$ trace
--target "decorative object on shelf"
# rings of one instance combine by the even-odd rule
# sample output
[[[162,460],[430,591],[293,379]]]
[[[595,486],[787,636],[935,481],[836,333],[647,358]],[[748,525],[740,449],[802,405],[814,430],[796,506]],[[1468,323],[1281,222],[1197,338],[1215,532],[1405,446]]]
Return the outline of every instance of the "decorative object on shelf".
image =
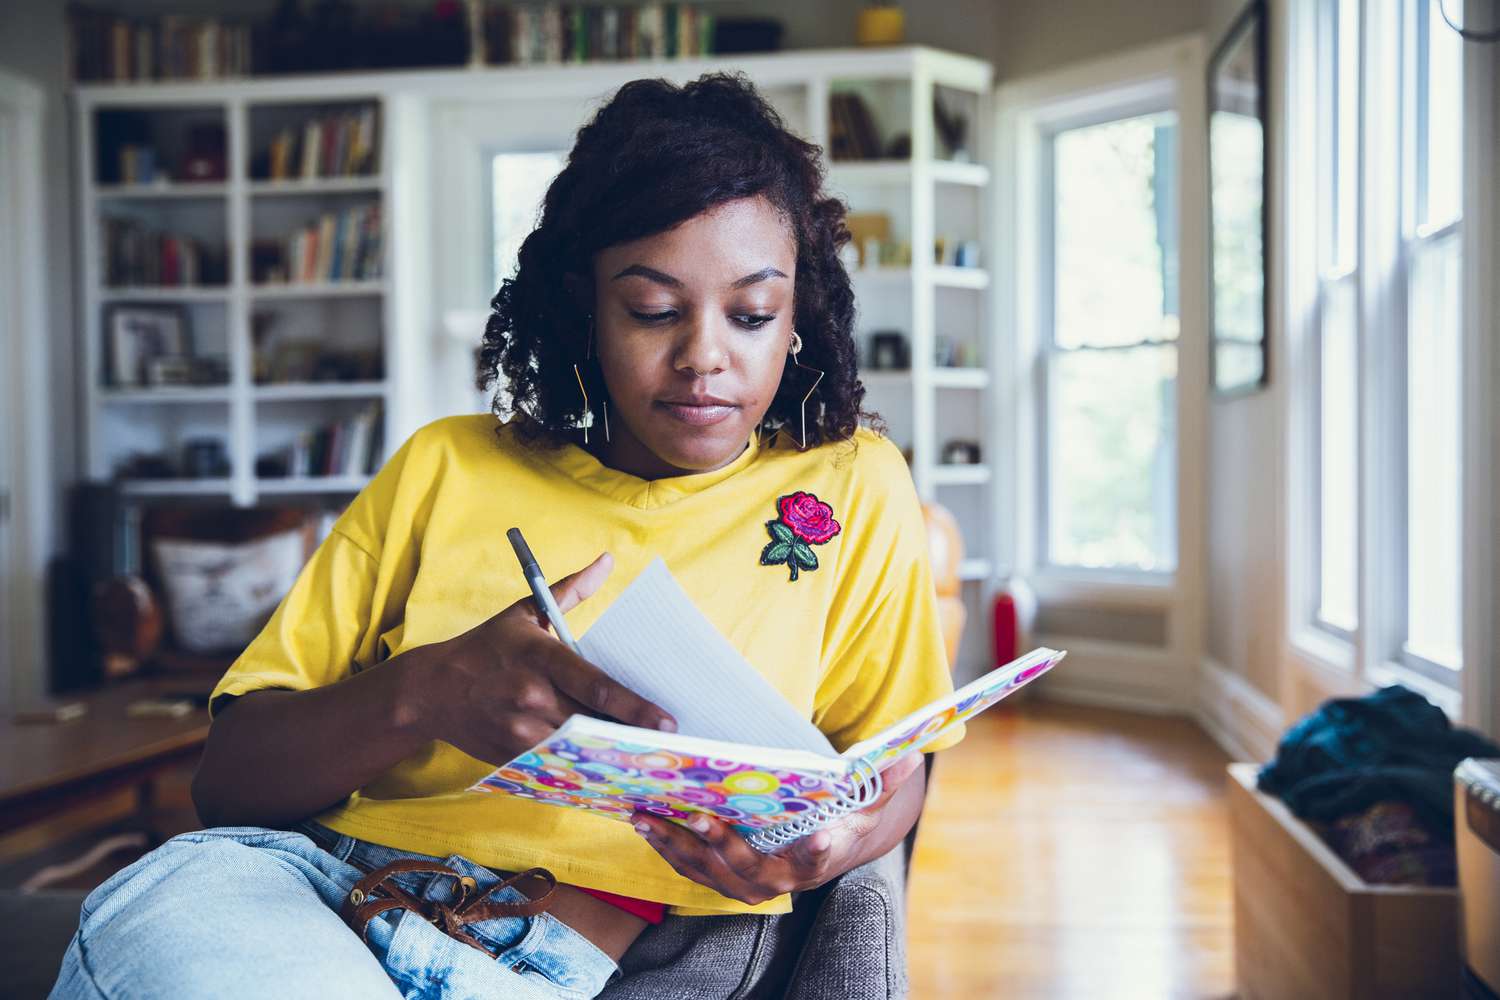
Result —
[[[976,268],[981,266],[980,251],[980,244],[978,240],[965,240],[958,243],[955,251],[954,266]]]
[[[222,182],[227,176],[226,132],[222,122],[194,124],[188,128],[187,142],[177,172],[177,179],[184,182]]]
[[[157,359],[187,359],[191,354],[191,340],[186,313],[180,306],[114,306],[108,312],[108,362],[109,384],[118,387],[138,386],[147,382],[148,366]]]
[[[880,244],[889,239],[890,229],[890,216],[883,212],[851,212],[846,215],[845,224],[851,236],[849,244],[857,249],[859,255],[858,266],[862,268],[874,267],[878,264]]]
[[[383,377],[382,353],[377,349],[333,348],[311,331],[303,331],[300,335],[282,334],[279,329],[284,313],[266,310],[252,313],[252,380],[257,386],[287,383],[376,381]]]
[[[907,340],[901,332],[892,329],[872,332],[869,362],[869,367],[873,370],[906,370],[910,368],[910,358]]]
[[[933,338],[934,353],[932,362],[939,367],[952,367],[956,365],[956,354],[957,344],[953,338],[942,334],[935,334]]]
[[[961,112],[949,110],[945,105],[942,93],[934,88],[933,100],[934,132],[940,144],[940,154],[942,158],[958,162],[969,162],[972,158],[967,145],[969,121]]]
[[[145,382],[151,386],[175,386],[192,385],[194,370],[193,359],[178,355],[165,355],[148,359],[145,366]]]
[[[869,4],[858,12],[856,27],[856,42],[862,46],[899,45],[904,41],[904,13],[894,0],[870,0]]]
[[[947,241],[945,237],[937,235],[934,239],[934,263],[940,265],[944,265],[947,246]]]
[[[169,179],[165,174],[158,178],[156,170],[156,154],[154,146],[128,143],[120,146],[118,150],[118,172],[119,182],[123,184],[138,185],[161,183],[167,183]]]
[[[980,444],[975,440],[955,439],[945,443],[941,452],[941,462],[946,465],[980,465]]]
[[[1267,273],[1265,251],[1268,212],[1269,180],[1266,144],[1267,29],[1265,0],[1252,0],[1233,24],[1210,58],[1208,77],[1210,187],[1211,333],[1210,362],[1212,390],[1221,394],[1237,394],[1265,387],[1269,381]]]
[[[195,438],[184,442],[183,450],[182,474],[188,478],[218,478],[227,476],[230,471],[230,465],[224,442],[217,438]]]
[[[114,471],[114,479],[119,480],[163,480],[176,478],[178,474],[177,466],[163,453],[154,453],[132,452],[129,456],[117,464]]]

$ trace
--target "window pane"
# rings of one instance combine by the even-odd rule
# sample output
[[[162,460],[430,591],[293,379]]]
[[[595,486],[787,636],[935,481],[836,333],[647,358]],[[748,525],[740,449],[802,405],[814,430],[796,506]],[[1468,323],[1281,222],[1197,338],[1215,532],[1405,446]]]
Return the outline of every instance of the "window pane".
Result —
[[[1356,486],[1357,468],[1356,411],[1356,286],[1352,277],[1324,285],[1321,333],[1320,460],[1320,581],[1317,617],[1325,623],[1352,632],[1357,624],[1357,527]]]
[[[1461,210],[1462,38],[1444,22],[1437,0],[1428,0],[1426,31],[1418,34],[1425,43],[1425,59],[1419,53],[1419,70],[1426,79],[1418,81],[1419,114],[1425,122],[1425,135],[1417,156],[1426,156],[1425,203],[1421,207],[1421,222],[1439,226],[1459,217]],[[1462,0],[1446,0],[1449,13],[1458,24],[1462,24],[1463,9]]]
[[[1174,345],[1147,345],[1123,349],[1063,351],[1052,354],[1048,396],[1048,555],[1050,563],[1071,566],[1169,571],[1175,568],[1175,384],[1177,359]]]
[[[537,153],[504,153],[493,156],[491,172],[492,196],[493,289],[498,289],[503,278],[513,277],[520,247],[539,222],[542,204],[547,188],[563,167],[566,154],[558,152]]]
[[[1053,147],[1055,214],[1054,342],[1058,347],[1107,346],[1177,338],[1177,292],[1175,114],[1163,112],[1058,132]]]
[[[1407,650],[1428,660],[1455,669],[1461,665],[1460,434],[1460,287],[1460,234],[1452,231],[1438,242],[1413,244],[1408,320],[1408,408],[1407,473],[1408,511]]]

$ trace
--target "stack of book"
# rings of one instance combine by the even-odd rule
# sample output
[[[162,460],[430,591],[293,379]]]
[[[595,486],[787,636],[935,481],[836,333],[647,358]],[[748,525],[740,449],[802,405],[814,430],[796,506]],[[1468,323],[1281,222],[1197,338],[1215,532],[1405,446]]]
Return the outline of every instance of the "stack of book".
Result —
[[[330,282],[348,280],[373,280],[381,277],[383,245],[380,204],[372,203],[350,207],[337,213],[324,213],[318,222],[299,231],[285,241],[281,267],[272,269],[256,279],[268,282]]]
[[[224,280],[222,258],[207,254],[199,242],[190,237],[159,232],[133,219],[105,217],[102,221],[103,276],[107,287],[182,286],[222,284]]]
[[[70,62],[75,82],[119,82],[157,80],[206,79],[246,76],[251,73],[251,30],[249,24],[222,19],[163,16],[152,18],[129,18],[110,13],[75,7],[70,8]]]
[[[713,51],[714,16],[696,6],[679,3],[648,2],[630,6],[618,6],[547,3],[491,7],[486,13],[487,60],[492,63],[532,64],[579,63],[607,60],[682,58],[711,55]]]
[[[885,150],[871,112],[862,97],[854,93],[838,92],[830,95],[830,150],[834,160],[858,160],[879,159],[885,157]]]
[[[288,128],[279,131],[271,141],[260,176],[270,180],[305,179],[370,175],[375,172],[376,111],[373,106],[356,111],[309,120],[300,129]]]
[[[256,464],[263,475],[275,469],[284,469],[281,475],[298,477],[370,475],[376,471],[380,459],[384,434],[381,403],[376,400],[358,413],[337,422],[302,432],[292,444],[274,455],[264,457]]]

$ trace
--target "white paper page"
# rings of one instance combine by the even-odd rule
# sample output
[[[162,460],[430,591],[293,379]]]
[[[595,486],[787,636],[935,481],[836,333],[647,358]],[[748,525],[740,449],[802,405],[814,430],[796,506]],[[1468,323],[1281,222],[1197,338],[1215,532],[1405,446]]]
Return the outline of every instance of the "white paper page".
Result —
[[[680,734],[771,747],[804,750],[835,757],[836,752],[825,736],[775,689],[739,653],[692,602],[659,557],[651,562],[577,641],[584,657],[618,682],[665,709],[676,719]]]

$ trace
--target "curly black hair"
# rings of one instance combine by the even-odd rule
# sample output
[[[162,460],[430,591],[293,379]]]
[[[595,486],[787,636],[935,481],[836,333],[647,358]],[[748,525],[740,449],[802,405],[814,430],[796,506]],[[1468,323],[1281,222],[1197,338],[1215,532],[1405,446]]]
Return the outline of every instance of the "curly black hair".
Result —
[[[513,408],[528,416],[520,427],[526,438],[560,445],[583,416],[583,401],[572,366],[578,364],[592,401],[606,395],[597,360],[586,360],[592,303],[579,302],[566,283],[566,275],[592,276],[595,252],[665,231],[720,204],[761,195],[776,208],[795,234],[794,327],[802,337],[801,363],[826,372],[807,406],[807,446],[851,439],[861,419],[880,428],[879,416],[861,409],[865,392],[857,376],[854,293],[838,251],[851,237],[845,223],[848,205],[822,191],[825,172],[820,147],[795,136],[744,74],[718,72],[678,86],[662,78],[627,82],[580,130],[566,164],[546,192],[539,223],[522,244],[514,277],[504,279],[493,300],[477,362],[477,386],[484,392],[503,382]],[[799,404],[816,376],[789,363],[765,418],[765,426],[799,428]],[[490,407],[503,417],[500,392],[495,393]]]

